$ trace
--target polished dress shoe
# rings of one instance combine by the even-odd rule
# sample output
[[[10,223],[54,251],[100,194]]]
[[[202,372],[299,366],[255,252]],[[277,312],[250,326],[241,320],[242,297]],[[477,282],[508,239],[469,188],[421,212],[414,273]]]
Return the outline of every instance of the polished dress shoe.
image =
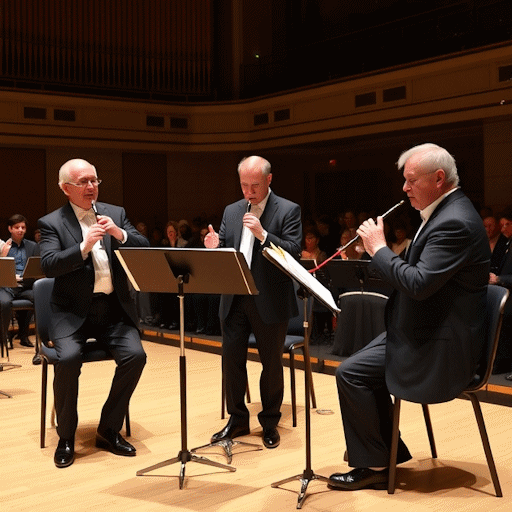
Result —
[[[248,424],[236,424],[231,417],[230,419],[224,428],[220,431],[214,434],[211,438],[211,443],[222,441],[228,439],[233,439],[233,438],[250,434],[250,429]]]
[[[105,449],[117,455],[126,456],[136,456],[136,448],[124,439],[119,433],[114,431],[110,428],[105,431],[98,431],[96,434],[96,447]]]
[[[33,356],[32,363],[34,365],[40,365],[42,363],[42,359],[40,355],[41,354],[36,354]]]
[[[344,491],[358,490],[368,488],[383,490],[387,488],[388,478],[388,469],[377,471],[367,468],[356,468],[347,473],[335,473],[330,476],[328,483],[328,488],[336,490],[346,490]]]
[[[263,443],[266,448],[270,449],[278,447],[280,443],[280,436],[278,431],[275,427],[270,429],[264,429],[263,434]]]
[[[20,345],[27,347],[34,347],[34,345],[28,338],[24,338],[20,341]]]
[[[57,468],[64,468],[72,465],[75,459],[74,446],[74,441],[70,440],[60,439],[56,450],[54,456],[54,463]]]

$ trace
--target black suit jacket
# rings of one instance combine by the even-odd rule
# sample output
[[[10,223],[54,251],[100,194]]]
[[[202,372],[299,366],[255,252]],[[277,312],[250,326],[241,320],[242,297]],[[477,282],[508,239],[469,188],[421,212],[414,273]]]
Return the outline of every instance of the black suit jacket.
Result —
[[[71,335],[80,328],[87,316],[92,302],[95,277],[93,262],[90,254],[84,261],[80,249],[80,244],[83,239],[81,227],[70,203],[38,220],[38,225],[41,231],[41,265],[46,276],[56,278],[51,300],[53,314],[50,323],[50,337],[56,339]],[[122,307],[135,326],[138,326],[138,317],[135,305],[130,296],[126,274],[114,252],[121,244],[113,237],[107,234],[103,240],[111,267],[114,290]],[[115,224],[126,231],[128,236],[125,246],[149,246],[149,241],[134,228],[128,220],[124,208],[103,203],[96,203],[99,214],[111,217]]]
[[[395,289],[388,302],[386,312],[387,345],[386,362],[386,381],[389,391],[396,396],[419,403],[433,403],[451,400],[459,395],[473,378],[485,337],[484,322],[490,255],[488,240],[480,217],[469,200],[460,190],[456,190],[440,203],[409,249],[406,262],[387,248],[379,249],[371,263]]]
[[[255,302],[261,318],[265,323],[275,323],[287,320],[298,314],[297,303],[292,280],[263,256],[262,251],[264,247],[269,247],[271,242],[285,250],[298,259],[300,258],[302,233],[301,214],[299,205],[278,196],[271,192],[260,220],[263,227],[268,233],[265,243],[262,245],[259,240],[255,239],[253,248],[251,270],[259,294],[255,296]],[[226,207],[219,232],[220,246],[234,248],[239,250],[243,225],[242,220],[247,208],[246,200],[241,200]],[[229,312],[233,299],[233,295],[222,295],[220,309],[220,319],[225,319]]]

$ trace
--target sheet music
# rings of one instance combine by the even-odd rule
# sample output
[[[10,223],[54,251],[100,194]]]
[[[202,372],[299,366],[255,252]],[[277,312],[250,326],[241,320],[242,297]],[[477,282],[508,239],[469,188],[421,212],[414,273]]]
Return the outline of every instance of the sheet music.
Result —
[[[301,265],[301,263],[294,258],[286,251],[280,247],[278,247],[271,243],[271,247],[262,249],[265,256],[297,281],[328,307],[334,313],[339,313],[340,309],[338,308],[330,291],[323,285]]]

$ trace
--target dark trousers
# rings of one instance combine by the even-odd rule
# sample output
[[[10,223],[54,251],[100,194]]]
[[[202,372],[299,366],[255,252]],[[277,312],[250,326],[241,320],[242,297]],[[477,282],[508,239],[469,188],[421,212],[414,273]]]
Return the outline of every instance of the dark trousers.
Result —
[[[117,365],[108,398],[103,407],[98,428],[99,432],[110,428],[116,432],[121,430],[132,394],[138,382],[146,361],[146,355],[142,347],[138,330],[125,320],[125,315],[114,293],[109,296],[103,295],[94,298],[88,316],[79,330],[70,336],[53,340],[59,361],[55,364],[54,393],[58,427],[57,431],[61,439],[74,439],[78,421],[77,407],[78,391],[78,384],[82,363],[82,350],[88,338],[94,338],[105,346],[112,355]]]
[[[277,426],[281,416],[280,409],[283,399],[284,386],[282,356],[288,321],[271,324],[265,324],[261,319],[252,296],[235,296],[229,314],[222,323],[223,342],[222,355],[222,365],[226,391],[227,410],[235,423],[249,424],[249,412],[245,403],[245,393],[247,385],[247,370],[246,366],[249,334],[254,333],[259,356],[263,367],[260,379],[260,393],[262,404],[262,410],[258,415],[259,422],[264,429],[269,429]]]
[[[0,311],[2,326],[1,332],[2,338],[2,342],[6,347],[7,343],[7,334],[12,312],[12,301],[15,299],[27,299],[33,302],[33,292],[31,288],[21,286],[17,288],[0,288]],[[19,332],[19,336],[20,340],[28,338],[28,331],[32,315],[32,311],[18,311],[16,314],[18,320]]]
[[[385,382],[386,332],[376,338],[367,345],[340,364],[336,371],[336,379],[346,442],[349,467],[381,467],[388,466],[390,454],[393,413],[393,404]],[[405,462],[411,458],[409,451],[400,438],[398,450],[398,463]]]

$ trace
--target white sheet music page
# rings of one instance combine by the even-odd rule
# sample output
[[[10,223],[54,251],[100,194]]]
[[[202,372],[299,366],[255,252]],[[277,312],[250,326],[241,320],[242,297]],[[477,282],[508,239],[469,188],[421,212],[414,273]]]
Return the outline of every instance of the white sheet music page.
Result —
[[[334,313],[340,312],[329,289],[322,284],[299,263],[296,259],[283,249],[271,243],[271,247],[264,248],[263,251],[267,258],[283,269],[286,273],[295,279],[318,299],[322,302]]]

